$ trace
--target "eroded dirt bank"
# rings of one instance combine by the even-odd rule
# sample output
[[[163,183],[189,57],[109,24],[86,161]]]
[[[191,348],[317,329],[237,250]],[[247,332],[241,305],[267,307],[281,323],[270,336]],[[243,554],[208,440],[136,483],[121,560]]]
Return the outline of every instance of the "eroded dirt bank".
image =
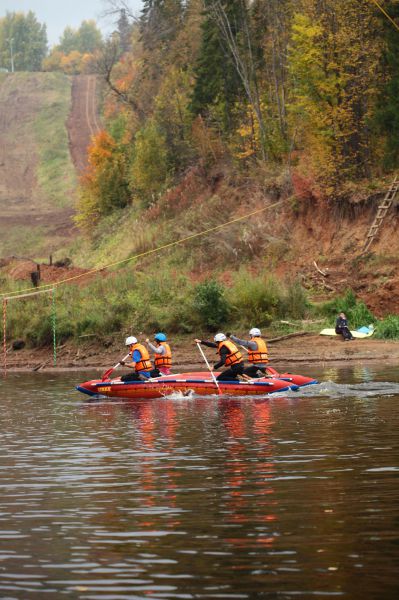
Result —
[[[372,362],[390,364],[399,363],[399,342],[367,339],[344,342],[340,339],[310,334],[269,343],[270,364],[281,370],[288,368],[291,363],[302,363],[305,374],[307,365],[339,364],[363,364]],[[109,340],[104,344],[87,341],[78,346],[71,343],[64,344],[59,348],[57,358],[57,369],[92,369],[96,372],[104,370],[116,364],[126,353],[123,341]],[[52,348],[33,350],[25,349],[14,351],[10,348],[7,354],[7,370],[46,371],[54,370]],[[203,368],[204,363],[191,337],[171,341],[174,358],[174,372]],[[206,349],[208,359],[212,363],[216,357],[212,350]]]

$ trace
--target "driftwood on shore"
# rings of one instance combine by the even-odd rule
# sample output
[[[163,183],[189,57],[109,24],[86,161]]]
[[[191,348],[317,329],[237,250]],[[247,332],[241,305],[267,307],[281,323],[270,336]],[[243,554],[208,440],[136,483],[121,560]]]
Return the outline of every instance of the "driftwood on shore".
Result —
[[[32,371],[38,371],[45,367],[49,363],[53,360],[54,356],[52,355],[51,355],[43,362],[39,364],[32,368]],[[57,353],[67,345],[65,344],[63,345],[62,345],[57,348]]]
[[[310,333],[305,331],[300,331],[302,332],[296,332],[288,334],[274,338],[268,339],[267,342],[268,344],[273,343],[290,338],[308,335],[312,335]]]

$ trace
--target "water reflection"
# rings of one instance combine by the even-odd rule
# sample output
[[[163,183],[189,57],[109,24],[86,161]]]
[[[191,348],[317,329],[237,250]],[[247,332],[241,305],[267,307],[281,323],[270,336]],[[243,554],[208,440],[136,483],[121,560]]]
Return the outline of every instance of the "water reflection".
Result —
[[[332,596],[393,599],[397,594],[398,536],[397,474],[398,470],[398,395],[391,395],[398,373],[362,370],[327,372],[325,378],[342,386],[340,396],[318,396],[312,391],[267,399],[189,398],[125,402],[85,403],[71,393],[77,376],[13,375],[1,383],[0,472],[0,597],[21,599],[66,597],[87,599],[178,598],[278,598]],[[367,396],[367,382],[376,387],[374,396]],[[345,395],[350,386],[356,390],[356,396]],[[389,390],[388,395],[378,395],[378,390]]]

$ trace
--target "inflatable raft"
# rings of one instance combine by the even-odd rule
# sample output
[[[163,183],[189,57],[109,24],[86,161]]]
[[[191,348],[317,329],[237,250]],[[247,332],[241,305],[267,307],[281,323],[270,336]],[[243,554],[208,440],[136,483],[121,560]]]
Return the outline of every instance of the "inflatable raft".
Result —
[[[165,376],[144,381],[123,382],[120,378],[88,381],[77,386],[77,390],[94,398],[105,397],[127,399],[148,399],[165,397],[177,392],[187,395],[192,392],[201,396],[208,395],[247,396],[262,395],[292,390],[296,390],[300,387],[318,383],[315,379],[289,373],[279,374],[273,369],[269,368],[271,376],[245,381],[219,381],[217,387],[209,372],[194,372]]]

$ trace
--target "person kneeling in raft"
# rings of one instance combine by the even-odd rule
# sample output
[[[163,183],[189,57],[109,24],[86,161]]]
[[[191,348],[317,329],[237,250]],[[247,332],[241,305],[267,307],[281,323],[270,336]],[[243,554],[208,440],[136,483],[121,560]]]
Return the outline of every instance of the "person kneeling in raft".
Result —
[[[264,377],[266,374],[266,370],[268,362],[268,354],[266,342],[261,337],[261,330],[255,327],[249,331],[250,339],[249,341],[243,340],[231,334],[227,333],[227,336],[237,344],[239,344],[248,349],[248,360],[251,365],[244,369],[244,374],[252,378]]]
[[[163,333],[159,332],[154,335],[156,346],[153,345],[147,337],[146,342],[150,349],[154,354],[154,359],[155,367],[154,372],[157,371],[158,375],[151,375],[154,377],[158,377],[162,375],[171,375],[172,355],[170,347],[166,342],[168,337]]]
[[[132,362],[128,363],[121,361],[120,364],[134,370],[134,373],[128,373],[122,376],[120,380],[125,382],[132,381],[145,380],[156,375],[155,370],[153,368],[147,348],[137,340],[137,338],[133,336],[128,336],[125,341],[125,345],[129,347],[129,352]],[[157,373],[159,374],[158,370],[156,370]]]
[[[212,370],[216,370],[222,366],[229,367],[219,374],[216,379],[219,381],[238,381],[240,376],[247,380],[247,378],[244,374],[244,365],[241,353],[233,342],[227,339],[226,335],[223,333],[217,333],[214,338],[214,342],[205,341],[198,339],[193,340],[197,343],[212,348],[216,348],[221,359],[214,365]]]

